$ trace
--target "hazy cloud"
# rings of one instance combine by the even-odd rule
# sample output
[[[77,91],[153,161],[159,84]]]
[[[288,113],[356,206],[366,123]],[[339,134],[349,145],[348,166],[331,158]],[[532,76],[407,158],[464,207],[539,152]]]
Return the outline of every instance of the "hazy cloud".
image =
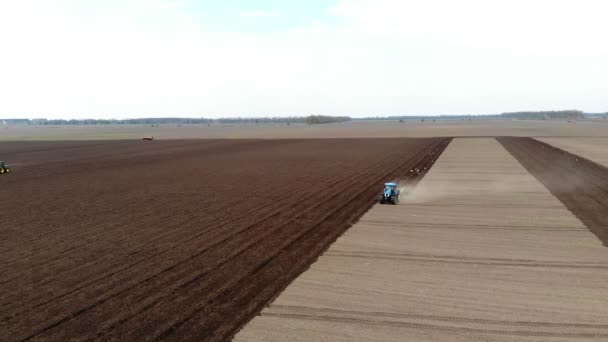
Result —
[[[603,16],[608,9],[604,1],[547,1],[543,0],[479,1],[344,0],[333,3],[316,16],[287,18],[279,25],[256,30],[257,19],[287,14],[270,11],[243,12],[238,16],[214,18],[221,13],[209,5],[193,9],[194,2],[148,1],[104,1],[38,0],[0,1],[0,117],[85,117],[184,116],[333,114],[353,115],[483,113],[523,110],[576,108],[596,112],[608,111],[605,99],[608,92],[608,45],[603,43],[607,32]],[[229,22],[230,31],[211,27],[209,17]]]

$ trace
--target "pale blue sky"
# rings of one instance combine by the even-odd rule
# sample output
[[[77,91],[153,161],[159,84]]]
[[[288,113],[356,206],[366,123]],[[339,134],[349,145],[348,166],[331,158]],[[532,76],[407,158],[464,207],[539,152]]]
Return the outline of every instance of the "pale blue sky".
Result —
[[[602,0],[459,0],[399,0],[265,1],[75,0],[0,0],[0,118],[19,117],[80,118],[120,118],[150,116],[189,116],[196,117],[327,114],[361,116],[376,115],[475,114],[525,110],[552,110],[576,108],[590,112],[608,112],[608,44],[604,44],[608,31],[605,21],[608,5]]]

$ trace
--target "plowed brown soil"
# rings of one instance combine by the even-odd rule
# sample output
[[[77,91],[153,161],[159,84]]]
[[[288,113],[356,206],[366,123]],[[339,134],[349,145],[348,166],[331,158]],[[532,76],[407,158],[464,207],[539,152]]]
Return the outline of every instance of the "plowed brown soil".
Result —
[[[9,340],[111,340],[205,339],[220,340],[228,338],[315,260],[325,249],[373,204],[384,181],[400,178],[413,183],[423,176],[408,172],[411,168],[428,169],[451,140],[431,139],[212,140],[65,142],[2,143],[0,151],[4,160],[9,160],[14,173],[0,177],[3,201],[0,207],[0,336]]]
[[[529,138],[504,137],[497,139],[523,166],[543,184],[602,241],[604,245],[608,247],[608,168],[576,155],[569,153],[551,145]]]

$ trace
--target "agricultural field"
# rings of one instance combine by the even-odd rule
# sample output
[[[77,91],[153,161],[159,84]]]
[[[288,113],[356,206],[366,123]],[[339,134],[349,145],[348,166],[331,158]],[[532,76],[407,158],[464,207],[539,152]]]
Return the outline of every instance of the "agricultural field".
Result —
[[[497,139],[519,162],[580,219],[604,244],[608,247],[608,168],[548,144],[529,138],[522,138],[504,137]]]
[[[375,206],[333,244],[310,268],[294,281],[267,307],[237,334],[236,341],[553,341],[606,341],[608,333],[608,250],[604,245],[608,194],[607,169],[576,161],[573,156],[529,138],[455,138],[420,183],[396,206]]]
[[[560,149],[576,155],[590,160],[603,166],[608,167],[608,136],[601,137],[540,137],[535,139],[556,147]]]
[[[605,42],[608,1],[401,1],[397,0],[253,1],[124,0],[120,1],[0,1],[0,342],[183,342],[573,342],[608,341],[608,46]]]
[[[0,176],[3,204],[0,208],[0,340],[156,340],[319,341],[384,340],[531,341],[607,340],[608,334],[608,172],[604,145],[608,140],[608,125],[588,122],[476,121],[468,122],[346,123],[317,126],[219,126],[25,127],[19,132],[13,126],[0,132],[0,159],[11,165],[12,173]],[[397,181],[404,194],[399,205],[374,205],[385,181]],[[152,134],[154,141],[139,140]]]
[[[382,121],[348,122],[316,125],[294,124],[249,124],[175,125],[125,125],[25,126],[16,125],[0,126],[0,141],[17,141],[30,140],[39,141],[131,139],[136,139],[151,135],[159,139],[261,139],[312,138],[375,138],[398,137],[438,137],[447,136],[452,137],[485,136],[562,137],[608,137],[608,120],[603,120],[572,122],[565,121],[505,120],[433,120],[429,118],[423,122],[418,120],[401,122],[397,121]]]
[[[221,140],[9,142],[0,144],[2,158],[10,162],[13,172],[0,178],[2,194],[0,237],[0,336],[9,340],[166,340],[223,340],[231,336],[305,269],[339,236],[375,203],[383,182],[399,178],[403,184],[414,184],[425,174],[409,170],[428,170],[451,140],[444,138],[420,139]]]

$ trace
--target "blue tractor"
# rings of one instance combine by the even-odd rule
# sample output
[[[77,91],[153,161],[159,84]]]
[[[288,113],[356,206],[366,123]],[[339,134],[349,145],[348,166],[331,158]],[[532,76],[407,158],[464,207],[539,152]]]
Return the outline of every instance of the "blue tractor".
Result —
[[[384,184],[384,189],[381,195],[380,196],[379,203],[382,204],[392,204],[394,205],[398,204],[400,191],[397,187],[397,183],[391,182]]]

